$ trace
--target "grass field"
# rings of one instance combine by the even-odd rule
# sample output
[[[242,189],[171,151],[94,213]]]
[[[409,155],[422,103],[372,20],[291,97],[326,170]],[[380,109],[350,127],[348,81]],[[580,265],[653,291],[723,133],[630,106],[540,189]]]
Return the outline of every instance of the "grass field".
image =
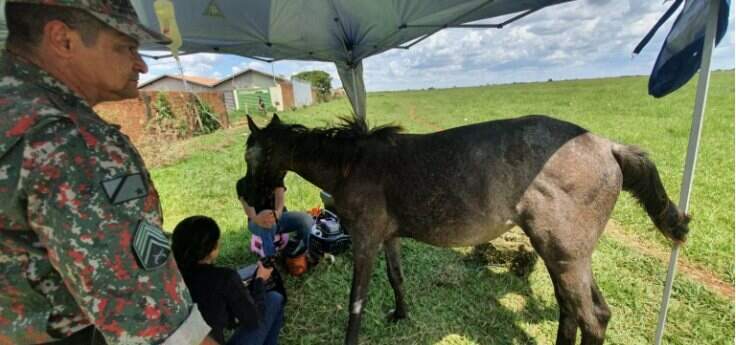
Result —
[[[371,124],[397,123],[410,132],[428,132],[481,121],[532,114],[546,114],[573,122],[599,134],[623,143],[639,145],[648,151],[655,161],[671,198],[678,201],[694,98],[695,82],[671,95],[659,100],[646,95],[646,77],[624,77],[607,79],[566,81],[424,91],[384,92],[368,94],[368,117]],[[393,299],[382,258],[375,269],[361,335],[363,344],[546,344],[555,342],[557,308],[552,288],[543,265],[539,263],[526,282],[505,269],[467,259],[468,248],[443,249],[405,240],[402,253],[411,318],[393,325],[384,321],[384,313],[392,307]],[[234,184],[244,173],[243,146],[247,134],[244,125],[173,145],[169,151],[146,159],[150,165],[162,165],[151,172],[164,205],[165,227],[171,230],[180,219],[195,214],[214,216],[225,233],[219,264],[237,266],[256,260],[247,250],[247,233],[241,208],[235,199]],[[691,237],[681,253],[682,260],[729,286],[734,282],[734,72],[730,71],[713,74],[691,203]],[[594,274],[614,314],[607,332],[607,344],[652,344],[666,266],[659,257],[637,249],[642,246],[666,253],[670,247],[633,199],[624,192],[612,217],[623,235],[604,235],[594,256]],[[290,296],[282,344],[340,344],[343,338],[351,273],[350,255],[344,255],[334,265],[320,265],[304,277],[287,280]],[[712,291],[703,283],[687,275],[679,275],[675,283],[665,339],[666,344],[732,344],[734,337],[734,299]],[[281,114],[282,120],[320,127],[351,111],[345,99]],[[318,190],[294,174],[287,175],[287,203],[293,211],[318,205]]]

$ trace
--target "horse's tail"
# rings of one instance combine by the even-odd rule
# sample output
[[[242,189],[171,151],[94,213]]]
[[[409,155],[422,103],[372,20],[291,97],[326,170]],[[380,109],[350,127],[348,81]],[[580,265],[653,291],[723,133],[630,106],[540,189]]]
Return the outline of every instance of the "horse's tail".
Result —
[[[624,145],[614,144],[612,152],[622,171],[623,177],[623,189],[633,194],[646,210],[655,225],[665,236],[675,241],[684,242],[689,231],[688,224],[691,218],[679,209],[669,198],[662,183],[655,164],[648,158],[646,153],[637,147]]]

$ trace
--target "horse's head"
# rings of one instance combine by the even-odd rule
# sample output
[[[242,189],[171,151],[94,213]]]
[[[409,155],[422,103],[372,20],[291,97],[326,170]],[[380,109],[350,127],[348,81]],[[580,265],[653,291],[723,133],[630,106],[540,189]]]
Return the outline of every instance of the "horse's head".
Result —
[[[245,158],[247,165],[247,169],[246,178],[259,186],[264,187],[272,184],[273,182],[281,180],[285,176],[287,167],[286,165],[290,152],[287,152],[288,144],[282,141],[279,141],[280,137],[275,129],[281,126],[281,121],[275,113],[270,123],[265,128],[259,128],[250,116],[247,116],[248,125],[250,130],[250,135],[247,137]]]

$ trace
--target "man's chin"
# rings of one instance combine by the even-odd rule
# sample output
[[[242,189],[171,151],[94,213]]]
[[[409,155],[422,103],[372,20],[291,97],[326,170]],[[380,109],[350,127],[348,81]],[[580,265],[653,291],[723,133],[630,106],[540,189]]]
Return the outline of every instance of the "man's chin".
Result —
[[[135,88],[127,88],[123,90],[119,93],[120,98],[119,100],[129,99],[133,98],[137,98],[139,95],[139,91],[136,86]]]
[[[132,90],[123,90],[107,94],[104,98],[100,100],[100,103],[107,102],[112,102],[125,100],[129,99],[138,98],[139,93],[137,88]]]

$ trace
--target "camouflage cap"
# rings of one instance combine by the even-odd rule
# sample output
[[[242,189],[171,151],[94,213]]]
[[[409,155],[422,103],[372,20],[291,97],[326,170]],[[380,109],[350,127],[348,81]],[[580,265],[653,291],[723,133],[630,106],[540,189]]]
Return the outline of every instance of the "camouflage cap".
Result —
[[[140,43],[156,43],[167,44],[172,43],[170,39],[164,35],[141,24],[133,6],[129,0],[6,0],[7,3],[15,2],[20,3],[34,3],[43,5],[71,7],[80,9],[89,13],[114,29],[126,35],[135,39]]]

